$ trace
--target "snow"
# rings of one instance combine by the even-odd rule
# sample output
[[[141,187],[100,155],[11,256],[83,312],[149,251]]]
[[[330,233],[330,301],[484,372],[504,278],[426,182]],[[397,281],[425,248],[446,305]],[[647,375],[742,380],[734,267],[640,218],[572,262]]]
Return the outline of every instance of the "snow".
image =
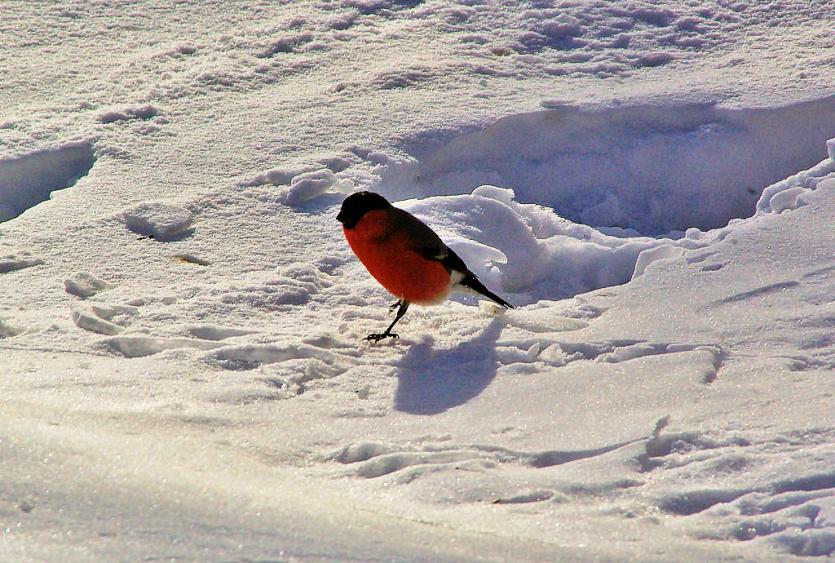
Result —
[[[652,236],[693,227],[705,230],[725,226],[730,219],[747,216],[763,188],[827,157],[825,147],[835,116],[835,102],[830,98],[771,109],[719,109],[714,104],[648,105],[588,110],[569,107],[507,117],[481,131],[455,138],[445,145],[415,147],[420,162],[408,162],[382,174],[391,195],[457,193],[484,182],[513,187],[522,201],[547,204],[569,219],[597,227],[621,226]],[[710,205],[692,206],[695,197],[708,198]]]
[[[786,560],[835,554],[835,228],[835,101],[831,9],[823,2],[737,2],[521,3],[364,0],[218,3],[9,3],[0,22],[3,105],[0,120],[0,559],[17,561],[138,559],[417,560]],[[392,300],[351,254],[335,215],[344,196],[357,189],[372,189],[427,221],[488,286],[517,307],[504,313],[468,295],[432,308],[413,307],[397,327],[401,338],[372,344],[362,338],[387,326]]]
[[[0,220],[6,221],[15,217],[30,208],[50,198],[51,193],[64,189],[73,185],[79,177],[86,175],[92,167],[95,161],[92,144],[88,141],[72,141],[60,143],[54,147],[40,150],[15,158],[6,158],[0,161]]]
[[[193,222],[192,212],[184,208],[159,202],[144,202],[129,209],[120,214],[119,217],[128,229],[138,234],[162,240],[169,240],[175,237],[187,235],[192,228]]]
[[[113,285],[87,272],[77,272],[64,280],[65,289],[67,292],[82,298],[87,298],[101,291],[114,287]]]
[[[146,104],[135,108],[131,107],[120,109],[105,110],[99,114],[98,119],[101,123],[111,123],[135,119],[148,120],[160,114],[159,110],[151,104]]]

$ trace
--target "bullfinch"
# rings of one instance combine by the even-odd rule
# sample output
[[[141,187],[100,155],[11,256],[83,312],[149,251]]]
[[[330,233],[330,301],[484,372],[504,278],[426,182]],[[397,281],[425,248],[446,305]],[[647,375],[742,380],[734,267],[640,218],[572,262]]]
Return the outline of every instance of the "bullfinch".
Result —
[[[398,338],[397,334],[391,332],[393,327],[406,313],[411,303],[422,305],[433,305],[443,301],[454,291],[481,294],[507,309],[513,306],[486,288],[457,254],[448,247],[432,229],[407,211],[394,207],[381,195],[366,190],[349,195],[343,202],[336,219],[342,223],[345,236],[352,250],[369,272],[382,286],[399,299],[390,309],[398,308],[395,319],[383,333],[370,334],[365,340],[378,341],[388,337]]]

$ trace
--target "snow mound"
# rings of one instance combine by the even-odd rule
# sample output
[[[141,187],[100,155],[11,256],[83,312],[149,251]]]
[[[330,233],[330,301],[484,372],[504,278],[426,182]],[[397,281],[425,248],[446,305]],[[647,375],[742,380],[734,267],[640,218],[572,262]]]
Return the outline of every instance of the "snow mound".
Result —
[[[576,224],[539,205],[516,202],[514,191],[493,186],[479,186],[469,195],[439,196],[401,202],[397,205],[413,213],[434,227],[441,237],[489,287],[502,287],[505,291],[519,294],[518,301],[535,301],[541,298],[560,299],[607,286],[622,284],[643,273],[649,264],[660,259],[680,257],[686,250],[705,247],[709,241],[684,238],[678,240],[637,237],[627,238],[605,234],[587,225]]]
[[[829,136],[835,134],[835,95],[822,99],[778,108],[732,110],[704,104],[665,107],[641,106],[587,110],[567,108],[508,117],[483,130],[457,137],[447,142],[415,141],[410,152],[419,156],[407,161],[390,159],[380,165],[378,190],[395,199],[402,194],[423,196],[398,203],[437,229],[443,238],[487,284],[517,294],[516,303],[563,298],[605,287],[627,283],[660,262],[681,261],[684,265],[699,264],[704,258],[694,252],[724,240],[747,217],[781,213],[805,206],[820,181],[835,172],[835,162],[823,150],[832,146]],[[485,184],[463,196],[483,179],[511,186],[513,190]],[[723,266],[707,264],[696,268],[713,272]]]
[[[128,229],[140,235],[164,241],[174,239],[189,234],[193,225],[193,217],[191,212],[184,208],[158,202],[143,202],[119,214],[119,218],[123,221]]]
[[[89,141],[83,140],[64,143],[53,148],[42,150],[18,157],[0,159],[0,222],[13,219],[28,209],[50,198],[52,192],[70,187],[89,172],[95,162],[93,146]]]
[[[403,148],[413,157],[387,166],[382,172],[380,186],[386,195],[397,198],[469,192],[474,185],[487,184],[513,187],[520,200],[547,205],[569,220],[598,227],[621,227],[652,236],[693,227],[703,230],[722,227],[732,219],[751,216],[765,187],[814,165],[826,157],[825,142],[835,135],[835,95],[827,98],[777,108],[725,109],[709,104],[662,106],[643,105],[592,109],[564,106],[551,110],[505,117],[485,129],[444,140],[429,132]]]
[[[241,183],[241,187],[253,187],[265,185],[278,186],[277,201],[292,207],[298,207],[330,191],[347,192],[351,185],[349,181],[340,179],[338,173],[348,168],[352,163],[341,156],[328,156],[321,159],[319,164],[291,166],[271,169],[248,180]]]
[[[19,334],[19,330],[2,319],[0,319],[0,339],[12,337]]]
[[[330,189],[336,182],[336,177],[334,173],[327,169],[324,169],[296,175],[291,181],[290,186],[283,191],[280,197],[283,202],[291,206],[297,206],[307,201],[315,198],[321,195]]]

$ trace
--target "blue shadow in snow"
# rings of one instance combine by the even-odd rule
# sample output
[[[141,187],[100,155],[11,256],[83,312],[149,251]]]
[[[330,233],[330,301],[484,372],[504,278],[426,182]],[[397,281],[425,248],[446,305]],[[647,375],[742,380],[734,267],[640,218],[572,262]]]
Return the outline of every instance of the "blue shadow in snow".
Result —
[[[497,317],[474,339],[460,344],[451,350],[433,351],[433,340],[430,336],[424,342],[412,346],[397,366],[398,387],[396,392],[394,406],[397,411],[425,415],[438,414],[464,403],[480,394],[496,376],[498,363],[495,345],[506,323],[501,317]]]

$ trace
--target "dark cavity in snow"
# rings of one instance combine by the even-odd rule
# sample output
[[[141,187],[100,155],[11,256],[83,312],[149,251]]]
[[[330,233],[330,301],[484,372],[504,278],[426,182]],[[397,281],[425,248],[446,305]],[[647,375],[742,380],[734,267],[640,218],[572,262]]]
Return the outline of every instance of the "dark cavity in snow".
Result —
[[[52,192],[70,187],[89,172],[95,161],[92,143],[86,141],[77,141],[64,144],[56,148],[42,150],[22,156],[0,160],[0,222],[13,219],[28,209],[44,201],[48,200]]]
[[[725,226],[731,219],[751,216],[764,187],[826,159],[826,139],[835,136],[835,96],[778,108],[724,109],[708,103],[665,106],[642,105],[600,109],[583,109],[569,106],[506,117],[482,130],[440,140],[438,132],[425,135],[404,148],[415,160],[389,165],[382,173],[381,189],[394,199],[466,193],[485,183],[514,189],[519,202],[546,204],[567,219],[597,227],[628,227],[646,235],[659,235],[694,227],[704,230]]]

